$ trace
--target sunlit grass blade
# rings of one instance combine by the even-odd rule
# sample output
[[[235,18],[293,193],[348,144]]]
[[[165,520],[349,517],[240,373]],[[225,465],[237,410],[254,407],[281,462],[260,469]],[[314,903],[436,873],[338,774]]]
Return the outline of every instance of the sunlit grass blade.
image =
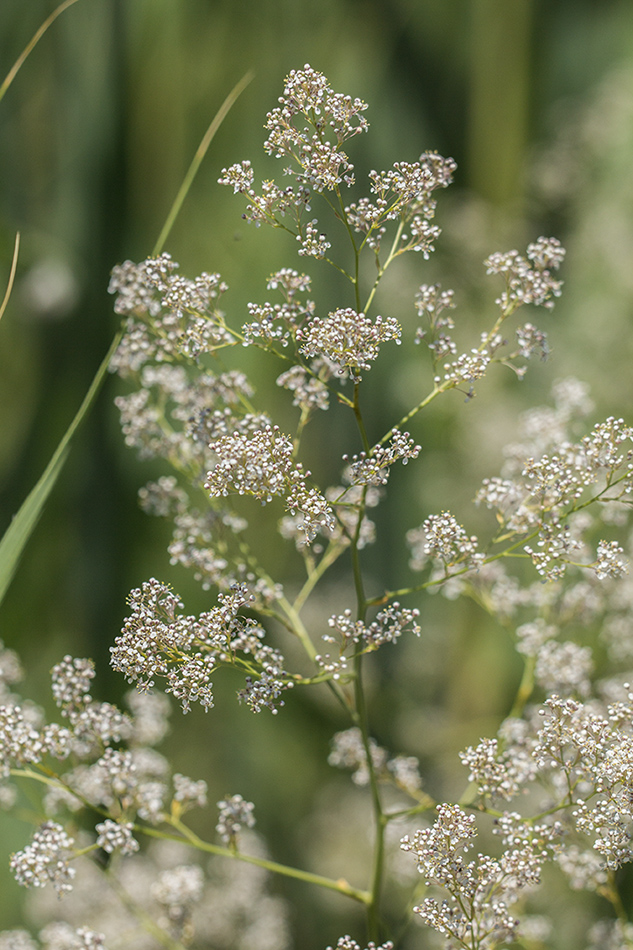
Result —
[[[17,266],[20,242],[20,233],[17,231],[14,246],[14,250],[11,268],[6,291],[0,307],[0,320],[3,315],[10,298],[14,282]]]
[[[153,250],[154,255],[160,254],[177,216],[203,159],[218,129],[235,102],[254,77],[254,72],[248,71],[231,91],[226,98],[210,124],[196,152],[175,199]]]
[[[50,493],[62,468],[68,452],[70,441],[88,413],[106,374],[108,365],[122,335],[118,333],[98,370],[80,407],[42,475],[14,517],[0,542],[0,603],[2,601],[14,574],[23,551],[38,521]]]
[[[0,102],[19,70],[28,56],[39,41],[58,16],[79,0],[64,0],[50,15],[41,25],[14,64],[0,87]]]

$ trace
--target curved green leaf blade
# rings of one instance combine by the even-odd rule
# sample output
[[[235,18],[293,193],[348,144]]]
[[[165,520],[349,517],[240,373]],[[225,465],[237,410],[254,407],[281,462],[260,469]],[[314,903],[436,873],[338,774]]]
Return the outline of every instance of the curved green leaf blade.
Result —
[[[64,464],[69,448],[69,443],[90,409],[104,379],[111,358],[121,338],[121,333],[118,333],[100,366],[79,409],[42,475],[15,515],[0,542],[0,604],[3,599],[13,577],[23,551],[38,521],[48,497]]]

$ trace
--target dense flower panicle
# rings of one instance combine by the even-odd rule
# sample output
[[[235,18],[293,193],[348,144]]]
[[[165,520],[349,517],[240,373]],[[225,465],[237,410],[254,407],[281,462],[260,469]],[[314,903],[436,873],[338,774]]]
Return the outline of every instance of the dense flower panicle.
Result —
[[[207,783],[203,780],[192,780],[191,778],[180,773],[174,773],[173,777],[174,795],[174,800],[179,803],[181,811],[186,811],[194,807],[205,807],[207,803]]]
[[[286,214],[298,220],[304,210],[310,210],[310,190],[302,185],[295,190],[291,185],[281,190],[273,181],[262,181],[261,192],[259,196],[253,186],[254,176],[250,161],[243,161],[222,171],[218,183],[232,187],[235,193],[243,194],[248,200],[246,211],[243,217],[258,227],[263,223],[280,226],[279,217],[284,218]]]
[[[280,99],[280,106],[268,113],[266,125],[269,134],[264,146],[266,152],[280,158],[290,158],[292,164],[283,171],[294,178],[297,185],[280,188],[272,181],[263,181],[259,195],[254,187],[254,175],[250,161],[244,161],[223,170],[218,183],[232,187],[235,193],[242,193],[248,200],[245,218],[258,226],[264,222],[276,226],[284,226],[280,220],[287,216],[295,221],[297,239],[300,243],[299,254],[322,258],[330,246],[324,235],[319,234],[316,219],[302,226],[301,218],[304,211],[310,211],[311,194],[337,190],[343,185],[350,186],[354,180],[352,164],[341,146],[346,139],[366,129],[368,125],[361,113],[367,108],[361,100],[334,93],[323,75],[306,65],[303,70],[294,71],[287,77],[284,95]]]
[[[391,430],[389,444],[379,443],[367,453],[363,452],[358,455],[354,455],[350,463],[349,475],[351,484],[360,484],[376,486],[387,484],[390,472],[390,466],[400,459],[405,466],[409,460],[416,459],[421,450],[421,446],[416,444],[407,431],[403,433],[396,428]],[[344,461],[349,461],[349,456],[343,455]]]
[[[467,815],[458,805],[438,805],[438,816],[433,827],[416,831],[413,837],[406,835],[401,842],[402,850],[412,853],[427,885],[442,887],[449,897],[440,904],[435,898],[427,898],[413,911],[419,914],[423,921],[443,935],[452,937],[461,947],[493,948],[515,936],[519,922],[509,909],[516,901],[522,891],[539,883],[542,866],[549,854],[549,839],[545,842],[527,837],[512,848],[507,848],[499,860],[481,854],[467,864],[463,856],[472,846],[472,840],[476,835],[474,815]]]
[[[517,328],[516,333],[517,339],[519,346],[519,355],[528,359],[536,352],[542,360],[546,360],[550,351],[546,334],[530,323],[527,323],[521,327]]]
[[[430,223],[435,213],[436,201],[431,194],[438,188],[447,187],[452,180],[452,174],[456,167],[453,159],[444,159],[433,151],[420,155],[420,161],[413,163],[397,162],[390,171],[377,173],[374,169],[369,174],[371,191],[376,196],[374,202],[364,197],[344,208],[348,222],[355,230],[365,235],[363,240],[378,256],[382,239],[386,231],[385,223],[391,220],[398,220],[407,227],[399,235],[398,253],[409,251],[420,252],[424,258],[428,259],[441,232],[438,227]]]
[[[197,702],[207,711],[214,705],[213,678],[226,665],[242,676],[237,698],[254,712],[279,710],[293,685],[326,681],[351,704],[357,659],[409,631],[420,635],[419,613],[379,595],[369,603],[386,603],[370,623],[348,609],[330,616],[325,637],[334,655],[316,655],[311,677],[289,673],[282,653],[266,641],[266,629],[250,614],[259,613],[305,638],[297,616],[313,584],[350,547],[358,590],[358,554],[377,534],[365,511],[377,503],[394,464],[415,459],[421,450],[408,433],[394,427],[377,445],[349,458],[340,484],[321,491],[297,459],[304,426],[316,410],[327,410],[333,377],[354,382],[353,400],[338,392],[339,402],[353,409],[363,433],[357,387],[387,341],[400,343],[401,329],[395,318],[369,317],[360,303],[319,316],[307,276],[287,267],[271,275],[266,286],[281,293],[282,303],[248,303],[248,321],[233,332],[217,304],[227,288],[217,273],[186,279],[168,254],[113,268],[110,289],[127,328],[110,368],[136,381],[136,391],[117,399],[125,440],[144,457],[167,460],[179,476],[158,478],[139,493],[144,510],[173,521],[170,562],[190,568],[206,589],[218,587],[218,604],[193,617],[169,587],[153,579],[130,594],[130,612],[112,650],[112,665],[142,691],[129,699],[132,717],[91,697],[92,661],[67,656],[53,669],[53,695],[66,724],[45,723],[43,713],[18,702],[8,687],[20,677],[18,659],[0,646],[0,778],[38,766],[52,776],[45,756],[63,760],[72,755],[72,766],[46,788],[44,814],[73,816],[89,805],[103,817],[80,852],[122,853],[112,864],[142,914],[165,933],[161,943],[284,950],[289,940],[273,898],[256,900],[263,868],[230,869],[224,890],[175,850],[162,866],[139,852],[133,828],[177,823],[190,809],[207,805],[207,784],[172,771],[153,746],[168,731],[165,697],[147,693],[157,682],[188,711]],[[633,860],[633,695],[622,674],[595,685],[592,650],[560,636],[600,625],[610,659],[628,662],[633,655],[633,595],[624,546],[593,533],[598,523],[623,529],[633,489],[633,428],[613,416],[579,439],[579,420],[591,410],[586,388],[575,380],[562,380],[554,388],[554,405],[527,413],[499,476],[486,479],[476,499],[494,513],[497,523],[488,558],[448,510],[432,515],[407,535],[413,571],[431,565],[430,584],[452,597],[467,592],[506,626],[527,666],[512,714],[492,738],[482,738],[459,755],[478,794],[461,800],[492,818],[500,856],[472,855],[476,816],[458,805],[439,803],[435,821],[400,841],[430,888],[414,912],[453,949],[493,950],[518,936],[514,905],[539,883],[543,862],[555,860],[574,886],[610,894],[614,871]],[[369,175],[371,195],[344,204],[341,191],[355,180],[344,142],[367,128],[363,101],[334,93],[324,75],[307,66],[288,75],[280,104],[267,115],[265,151],[287,161],[288,186],[265,180],[257,190],[250,161],[223,170],[220,181],[247,199],[246,219],[284,229],[296,238],[299,256],[324,259],[330,252],[329,229],[310,213],[313,197],[334,198],[356,256],[370,249],[380,278],[387,263],[407,250],[428,258],[441,231],[434,223],[437,191],[450,185],[456,163],[433,152]],[[423,323],[414,337],[431,351],[433,384],[430,396],[405,416],[408,420],[434,397],[458,387],[469,397],[492,363],[508,364],[521,377],[526,359],[549,354],[546,334],[529,322],[517,328],[514,345],[501,332],[503,321],[525,303],[551,309],[563,286],[555,275],[566,254],[556,239],[539,238],[522,257],[517,251],[492,254],[484,264],[505,280],[497,322],[463,353],[452,338],[454,294],[438,285],[420,284],[414,306]],[[388,784],[384,804],[410,795],[419,810],[429,807],[416,757],[390,754],[356,726],[334,735],[329,764],[350,769],[356,786]],[[278,530],[302,553],[308,578],[294,603],[254,559],[237,495],[250,495],[265,504],[279,498],[286,509]],[[257,345],[285,363],[276,380],[301,412],[294,439],[252,406],[254,390],[241,369],[215,374],[206,366],[220,348]],[[52,819],[11,862],[21,884],[70,891],[76,842]],[[235,794],[219,802],[218,834],[234,853],[242,835],[263,855],[252,829],[254,805]],[[101,934],[71,929],[70,922],[44,942],[47,950],[101,950]],[[630,935],[607,925],[589,939],[609,950],[621,950]],[[520,558],[535,580],[524,584],[501,565],[503,556]],[[543,920],[527,921],[524,939],[545,943]],[[389,227],[396,233],[387,260],[381,260],[381,242]],[[523,810],[541,818],[497,809],[520,795]],[[113,939],[144,947],[126,924]],[[353,938],[344,935],[331,950],[362,950]],[[405,811],[382,810],[393,832]],[[234,917],[248,922],[246,936],[236,936]],[[528,687],[548,697],[539,709]],[[10,800],[10,787],[2,783],[0,801]],[[388,942],[364,950],[394,950]]]
[[[219,297],[228,289],[218,274],[203,274],[191,281],[175,273],[180,266],[166,253],[138,264],[127,261],[113,269],[108,291],[117,295],[114,306],[115,312],[128,316],[124,335],[110,363],[110,370],[124,377],[135,375],[148,362],[175,362],[183,356],[196,360],[203,353],[233,341],[233,337],[226,328],[216,305]]]
[[[491,361],[491,356],[488,350],[473,349],[468,353],[463,353],[454,361],[445,365],[445,370],[443,379],[444,385],[448,383],[453,386],[457,386],[465,382],[473,382],[484,377]],[[449,343],[445,343],[438,352],[446,354],[453,351]],[[435,378],[436,385],[441,382],[440,377]],[[472,395],[472,386],[467,392]]]
[[[16,704],[12,703],[0,705],[0,778],[8,778],[11,767],[40,763],[47,755],[59,760],[67,758],[73,750],[75,743],[72,731],[56,724],[44,724],[42,728],[37,728],[30,711]]]
[[[315,312],[315,302],[310,300],[301,301],[296,295],[310,289],[310,281],[307,276],[290,269],[283,269],[270,276],[266,289],[278,289],[284,298],[284,302],[280,304],[265,303],[261,305],[253,303],[248,304],[249,315],[254,319],[243,325],[244,344],[257,343],[264,347],[278,340],[283,347],[287,347],[296,335],[297,328]]]
[[[202,373],[194,380],[190,380],[183,366],[162,365],[158,366],[149,364],[143,367],[140,375],[141,389],[127,395],[116,397],[115,404],[121,413],[121,424],[127,445],[137,449],[141,458],[163,457],[174,463],[188,462],[192,469],[202,469],[210,464],[211,458],[207,443],[227,433],[239,430],[247,432],[267,424],[269,419],[261,414],[245,413],[241,405],[252,396],[252,389],[243,373],[232,371],[216,376],[209,372]]]
[[[116,822],[110,819],[106,819],[105,821],[96,825],[95,829],[98,833],[97,844],[105,851],[110,854],[117,850],[126,855],[134,853],[139,850],[139,842],[132,836],[133,826],[131,822],[124,823]]]
[[[629,572],[628,562],[624,556],[624,549],[616,542],[612,542],[600,541],[597,550],[597,556],[595,566],[596,575],[601,579],[609,577],[619,577]]]
[[[280,652],[263,643],[265,632],[255,621],[239,616],[239,610],[256,599],[244,586],[219,594],[217,606],[195,617],[180,614],[183,605],[168,586],[153,579],[130,593],[129,601],[132,611],[111,651],[111,665],[125,675],[129,682],[138,682],[141,689],[150,690],[157,676],[166,680],[166,691],[178,699],[184,712],[189,711],[192,703],[198,702],[206,711],[214,705],[211,676],[222,665],[237,666],[247,672],[245,689],[238,692],[239,701],[245,700],[254,712],[266,706],[274,711],[280,703],[274,703],[282,690],[292,687],[292,678],[283,670],[284,660]],[[253,664],[262,671],[256,680],[252,675]]]
[[[293,393],[293,405],[300,407],[302,411],[310,411],[316,409],[325,410],[329,409],[329,395],[327,387],[321,379],[310,373],[306,367],[300,365],[296,365],[280,375],[276,380],[277,384]]]
[[[581,647],[571,641],[560,643],[549,639],[538,651],[535,669],[535,680],[546,692],[585,697],[589,694],[591,684],[590,679],[594,666],[592,652],[589,647]]]
[[[241,795],[237,794],[221,800],[216,804],[220,812],[216,829],[224,843],[235,846],[242,828],[250,828],[255,827],[254,804],[243,799]]]
[[[414,342],[419,345],[430,333],[430,340],[427,344],[432,353],[434,364],[449,355],[456,355],[457,347],[447,330],[453,329],[455,325],[451,316],[446,311],[455,308],[454,291],[450,290],[443,291],[439,283],[434,285],[421,285],[415,296],[415,307],[420,317],[426,317],[428,324],[428,330],[423,327],[417,329]]]
[[[483,563],[484,555],[477,552],[478,539],[474,536],[468,536],[465,530],[448,511],[437,515],[430,515],[420,528],[413,529],[408,532],[406,538],[411,551],[410,567],[414,570],[423,570],[430,559],[437,559],[447,567],[463,564],[476,569]]]
[[[10,868],[17,882],[28,887],[42,887],[51,883],[60,896],[71,889],[76,870],[69,865],[69,860],[72,855],[75,841],[65,832],[62,826],[52,821],[47,821],[34,834],[31,844],[21,851],[11,855]]]
[[[328,242],[325,234],[319,233],[318,226],[318,221],[316,218],[304,225],[302,232],[297,235],[297,240],[301,245],[298,251],[298,255],[312,257],[316,259],[324,259],[332,244]]]
[[[389,207],[386,199],[377,199],[374,204],[368,198],[364,197],[345,207],[345,212],[349,225],[356,231],[365,234],[364,241],[375,253],[379,253],[382,238],[386,232],[386,228],[382,222],[386,220],[385,213]]]
[[[577,700],[553,696],[544,703],[541,712],[542,724],[538,732],[538,741],[533,753],[541,775],[558,781],[561,798],[573,808],[572,815],[577,831],[587,837],[594,850],[602,857],[607,867],[615,869],[633,859],[630,830],[633,819],[633,807],[629,790],[633,774],[633,732],[631,728],[633,717],[632,698],[629,692],[627,702],[609,707],[608,716],[598,714]]]
[[[305,293],[310,291],[311,287],[311,276],[301,273],[291,268],[282,268],[275,272],[268,278],[267,285],[267,289],[272,290],[279,290],[288,302],[292,301],[297,293]]]
[[[438,328],[444,327],[453,328],[454,324],[452,318],[447,314],[440,316],[444,310],[455,308],[454,290],[441,290],[441,284],[437,283],[433,285],[421,284],[415,296],[415,307],[420,317],[426,315],[433,327]]]
[[[297,179],[317,191],[334,189],[344,180],[349,183],[353,166],[339,147],[343,141],[367,129],[367,123],[362,114],[368,106],[361,100],[334,93],[324,75],[307,65],[301,70],[294,70],[287,76],[279,107],[274,109],[267,115],[266,126],[269,136],[264,145],[265,151],[278,157],[292,157],[301,167],[302,171],[296,174]],[[326,138],[330,132],[336,141],[334,147]]]
[[[55,665],[51,671],[52,681],[52,690],[56,705],[67,715],[72,711],[82,709],[91,703],[90,684],[95,675],[94,662],[88,659],[79,659],[66,655],[60,663]]]
[[[479,796],[493,799],[502,798],[509,801],[519,793],[522,783],[528,778],[533,778],[534,768],[526,774],[520,762],[515,761],[513,750],[506,754],[500,752],[498,739],[482,739],[475,748],[470,747],[460,754],[461,763],[469,768],[469,782],[476,782]]]
[[[568,440],[568,427],[575,417],[591,408],[586,389],[573,380],[557,383],[555,399],[559,402],[555,410],[536,409],[524,417],[525,442],[510,446],[505,471],[512,477],[486,479],[475,500],[496,511],[499,524],[510,534],[537,534],[536,544],[527,544],[524,548],[540,575],[548,580],[558,580],[565,575],[568,565],[584,564],[601,580],[620,577],[628,571],[628,562],[619,542],[600,540],[593,561],[583,537],[596,523],[587,513],[583,499],[589,489],[602,503],[602,520],[608,524],[621,524],[632,483],[633,449],[623,447],[633,442],[633,431],[620,419],[610,417],[577,442]],[[555,445],[557,452],[544,451]],[[543,454],[529,454],[535,449]]]
[[[155,282],[149,280],[148,269],[148,261],[138,264],[128,260],[112,269],[108,292],[116,295],[114,306],[115,312],[122,315],[140,315],[147,313],[151,316],[157,316],[160,309],[160,301]],[[166,272],[172,272],[178,269],[179,265],[171,260],[170,255],[166,254],[156,259],[155,264]]]
[[[306,480],[310,474],[294,461],[294,446],[291,438],[281,433],[277,427],[268,426],[248,437],[242,433],[223,437],[209,446],[217,459],[216,467],[208,473],[204,487],[212,497],[225,496],[232,492],[252,495],[264,503],[272,501],[273,496],[286,495],[286,508],[292,513],[298,511],[302,516],[302,524],[307,543],[311,541],[321,529],[332,531],[335,525],[334,515],[327,501],[317,490],[306,485]]]
[[[491,255],[485,262],[488,274],[500,274],[506,277],[506,289],[497,302],[503,311],[513,312],[519,305],[530,304],[552,309],[554,305],[554,298],[561,295],[562,282],[553,278],[551,272],[557,270],[564,259],[565,252],[557,239],[540,237],[537,242],[528,246],[525,259],[515,250],[506,253],[498,252]]]
[[[314,658],[324,673],[329,673],[334,680],[340,679],[341,675],[347,671],[348,661],[356,652],[355,648],[360,646],[360,652],[368,652],[376,650],[386,642],[395,642],[408,628],[416,635],[420,635],[421,629],[417,623],[420,610],[401,608],[397,601],[377,613],[375,620],[368,626],[362,620],[353,621],[351,610],[347,609],[343,614],[330,617],[328,624],[333,633],[323,635],[323,641],[339,646],[338,656],[334,659],[330,654],[318,655]],[[346,650],[352,646],[351,654],[346,656]]]
[[[254,432],[250,438],[242,433],[225,436],[210,445],[211,449],[218,459],[214,468],[208,475],[204,487],[213,496],[226,496],[231,491],[241,494],[250,494],[264,502],[270,502],[274,496],[284,494],[292,477],[297,470],[293,460],[294,448],[292,439],[280,432],[277,426],[269,426],[264,429]]]
[[[360,370],[370,370],[372,362],[378,357],[380,344],[389,340],[400,341],[401,329],[395,318],[390,317],[386,318],[378,317],[373,321],[364,314],[349,308],[332,311],[325,320],[315,317],[303,328],[298,331],[297,338],[301,343],[300,352],[309,357],[320,356],[325,357],[338,367],[339,374],[343,375],[348,372],[355,381],[361,380]]]
[[[394,163],[393,169],[386,172],[371,171],[369,175],[372,192],[382,198],[388,197],[389,193],[397,197],[397,201],[387,216],[398,217],[404,207],[412,208],[422,213],[429,219],[433,216],[435,209],[435,200],[431,198],[432,193],[439,188],[446,188],[452,181],[452,177],[457,165],[452,158],[444,158],[434,151],[421,154],[419,161],[414,163],[400,162]]]

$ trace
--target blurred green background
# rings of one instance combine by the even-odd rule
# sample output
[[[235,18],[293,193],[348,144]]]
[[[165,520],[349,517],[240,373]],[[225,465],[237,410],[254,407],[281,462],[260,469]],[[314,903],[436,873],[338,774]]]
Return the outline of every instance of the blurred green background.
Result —
[[[564,295],[552,315],[536,314],[534,320],[551,334],[551,361],[531,368],[522,384],[499,370],[479,386],[477,399],[466,407],[455,393],[412,431],[425,450],[415,473],[394,477],[394,505],[380,515],[381,538],[371,568],[393,586],[406,563],[401,534],[431,511],[449,507],[465,522],[474,517],[469,504],[481,477],[498,472],[501,446],[512,437],[522,408],[546,401],[552,380],[571,373],[591,383],[597,416],[631,414],[633,385],[633,6],[627,0],[121,0],[80,0],[49,29],[0,105],[0,287],[6,286],[15,231],[21,231],[22,245],[15,291],[0,328],[0,533],[37,479],[74,414],[118,326],[106,289],[112,264],[149,255],[204,129],[231,88],[249,68],[256,76],[220,129],[165,247],[191,277],[203,269],[220,272],[231,288],[224,307],[241,324],[247,300],[265,300],[265,278],[281,266],[301,267],[291,241],[247,227],[240,199],[215,183],[223,166],[250,157],[258,177],[273,174],[275,164],[262,153],[264,114],[275,105],[288,70],[309,63],[327,75],[334,89],[368,101],[369,134],[352,145],[358,176],[434,148],[459,162],[454,186],[439,198],[438,224],[445,230],[432,261],[405,260],[378,303],[412,327],[412,295],[422,281],[456,288],[463,339],[474,341],[489,319],[499,287],[484,281],[481,260],[492,251],[524,246],[541,234],[556,234],[568,248]],[[123,684],[108,669],[108,649],[121,626],[127,592],[151,575],[173,582],[193,612],[208,602],[189,579],[167,563],[167,526],[143,516],[135,492],[158,469],[141,463],[123,445],[112,400],[122,385],[110,378],[79,437],[0,612],[0,635],[26,662],[31,697],[48,704],[47,670],[66,652],[96,658],[100,698],[120,696]],[[495,726],[506,711],[517,671],[510,650],[473,607],[436,600],[428,608],[423,659],[407,652],[407,674],[398,694],[388,688],[398,661],[389,655],[375,672],[379,740],[441,765],[428,781],[433,793],[452,788],[455,751]],[[325,764],[330,735],[345,725],[327,705],[298,700],[290,716],[256,718],[230,701],[222,709],[178,723],[172,742],[181,759],[175,767],[210,781],[212,797],[237,791],[256,800],[261,825],[278,859],[305,863],[306,817],[318,799],[312,788],[339,780]],[[311,950],[333,942],[354,919],[298,887],[284,890],[301,906],[293,918],[296,946]],[[3,77],[54,4],[48,0],[4,0],[0,6],[0,73]],[[413,359],[395,369],[386,358],[368,401],[378,415],[377,437],[406,410],[421,370]],[[27,827],[1,821],[0,928],[18,923],[20,888],[5,877],[6,854],[26,843]],[[322,272],[315,283],[322,300],[334,301],[339,286]],[[398,708],[390,723],[380,718],[380,709]]]

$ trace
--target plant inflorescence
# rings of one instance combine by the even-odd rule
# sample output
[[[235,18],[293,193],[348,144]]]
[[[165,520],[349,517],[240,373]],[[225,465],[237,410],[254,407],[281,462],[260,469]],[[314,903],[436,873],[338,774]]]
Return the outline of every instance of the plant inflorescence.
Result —
[[[328,313],[311,296],[311,276],[285,266],[267,279],[271,301],[249,304],[247,320],[235,323],[221,310],[228,287],[217,273],[188,279],[168,254],[113,268],[110,290],[126,328],[110,367],[133,387],[116,399],[126,443],[147,459],[162,459],[172,469],[139,492],[143,509],[172,522],[169,560],[190,570],[210,596],[207,609],[192,616],[171,586],[152,577],[130,593],[127,616],[111,650],[112,666],[132,685],[128,713],[92,698],[93,663],[67,656],[53,669],[53,694],[63,721],[55,724],[14,692],[20,661],[8,648],[0,654],[0,753],[3,804],[12,807],[17,776],[42,783],[44,820],[29,843],[10,859],[16,881],[30,888],[52,887],[71,910],[33,938],[22,930],[0,935],[0,948],[241,947],[282,950],[290,945],[287,907],[267,890],[269,873],[285,875],[348,897],[366,911],[368,950],[426,946],[425,930],[407,927],[417,917],[445,948],[551,947],[557,925],[538,903],[543,876],[556,868],[572,888],[598,893],[605,905],[588,938],[589,947],[633,947],[633,933],[618,888],[618,870],[633,859],[633,692],[618,670],[633,658],[632,595],[623,540],[633,488],[633,429],[616,417],[587,427],[592,406],[585,386],[572,378],[555,383],[552,406],[528,412],[498,474],[484,479],[476,503],[491,512],[489,536],[480,540],[440,506],[406,532],[411,575],[398,591],[366,571],[365,552],[378,538],[371,512],[385,500],[394,467],[415,464],[424,451],[412,434],[427,406],[455,389],[468,398],[496,363],[523,377],[529,358],[548,356],[546,332],[516,318],[527,307],[551,310],[562,289],[557,273],[565,254],[557,239],[540,237],[524,252],[491,253],[484,265],[498,287],[489,328],[462,346],[454,292],[423,283],[414,298],[419,325],[408,335],[394,315],[373,312],[377,290],[387,269],[405,253],[428,259],[441,232],[435,223],[437,195],[451,183],[456,163],[433,152],[369,175],[369,194],[353,198],[356,177],[344,143],[368,131],[365,102],[333,92],[325,76],[307,66],[288,75],[280,104],[267,115],[265,151],[284,161],[284,180],[257,182],[250,160],[223,170],[219,181],[244,197],[246,221],[283,230],[295,238],[302,267],[312,259],[332,266],[347,280],[348,297]],[[333,738],[329,763],[351,771],[354,785],[366,788],[374,817],[368,879],[357,884],[275,862],[255,832],[255,805],[235,793],[218,802],[217,843],[199,838],[186,821],[189,810],[207,806],[207,785],[177,772],[155,748],[166,733],[170,694],[186,714],[195,704],[212,711],[215,683],[229,669],[241,679],[236,698],[254,713],[292,715],[291,691],[328,690],[339,703],[342,727]],[[495,733],[461,752],[464,792],[451,801],[434,801],[418,758],[380,747],[362,673],[403,636],[425,637],[423,594],[440,589],[450,597],[469,596],[507,631],[524,666],[515,701]],[[428,390],[382,433],[365,411],[362,396],[382,350],[395,345],[428,355]],[[302,462],[311,419],[322,413],[349,415],[357,433],[331,485]],[[294,430],[285,432],[265,410],[238,360],[243,347],[258,349],[296,413]],[[266,527],[291,548],[302,567],[301,583],[278,576],[253,543],[244,496],[272,513]],[[338,571],[351,577],[349,604],[330,616],[325,630],[310,629],[306,608],[319,585]],[[402,919],[386,903],[393,853],[404,859]],[[593,645],[566,636],[590,628],[600,630],[600,648],[615,675],[598,679]],[[348,241],[346,260],[329,258],[335,222]],[[345,934],[336,950],[360,950],[361,944]],[[112,885],[95,893],[98,874]],[[474,850],[483,828],[484,851]]]

